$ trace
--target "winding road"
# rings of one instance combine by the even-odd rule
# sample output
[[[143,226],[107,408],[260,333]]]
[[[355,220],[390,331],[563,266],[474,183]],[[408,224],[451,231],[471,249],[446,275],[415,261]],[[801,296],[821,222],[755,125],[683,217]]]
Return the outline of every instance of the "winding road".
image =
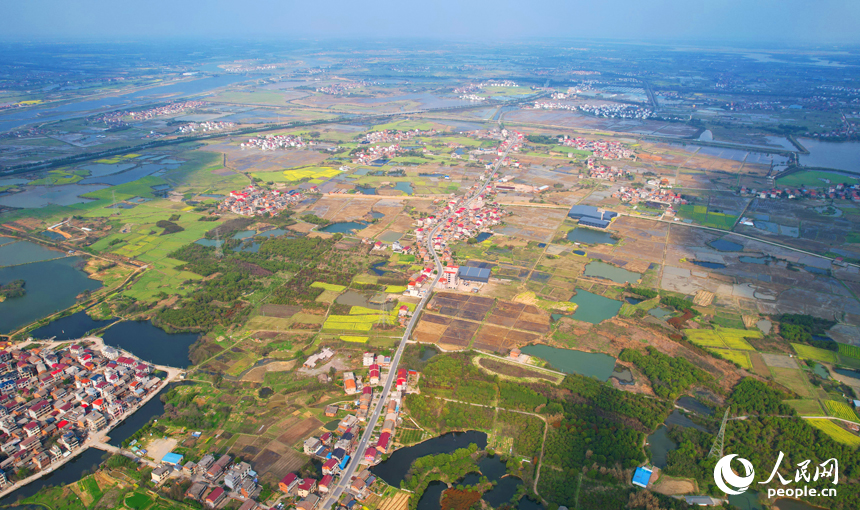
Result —
[[[429,290],[417,305],[411,318],[407,325],[398,347],[392,359],[391,365],[380,397],[372,413],[368,418],[366,428],[356,449],[346,468],[342,473],[337,485],[321,503],[320,508],[324,510],[330,509],[339,499],[351,482],[352,477],[364,458],[365,453],[391,390],[395,380],[398,366],[401,358],[421,311],[429,301],[435,288],[443,274],[443,266],[431,242],[448,217],[439,220],[427,238],[427,246],[434,259],[437,273]],[[500,157],[476,191],[463,203],[461,207],[467,207],[480,193],[481,195],[513,145],[511,138],[503,156]]]

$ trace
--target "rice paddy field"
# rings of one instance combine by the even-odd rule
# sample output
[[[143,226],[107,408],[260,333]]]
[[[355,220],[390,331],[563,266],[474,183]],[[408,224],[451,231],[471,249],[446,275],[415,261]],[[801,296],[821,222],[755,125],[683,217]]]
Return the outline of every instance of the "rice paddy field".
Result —
[[[828,415],[846,420],[860,423],[857,413],[847,403],[833,400],[825,400],[824,403]]]
[[[733,215],[708,211],[707,206],[680,205],[678,208],[678,215],[682,217],[691,219],[696,223],[700,225],[705,226],[728,230],[732,229],[738,217]]]
[[[748,330],[718,327],[712,330],[689,329],[683,331],[692,342],[703,347],[734,349],[748,351],[756,351],[745,339],[748,338],[762,338],[762,333],[755,330]]]
[[[800,358],[829,363],[838,363],[838,356],[836,352],[824,349],[818,348],[803,344],[791,343],[792,347]]]
[[[825,433],[837,442],[854,447],[860,446],[860,437],[846,430],[838,425],[827,419],[810,419],[808,421],[811,425]]]

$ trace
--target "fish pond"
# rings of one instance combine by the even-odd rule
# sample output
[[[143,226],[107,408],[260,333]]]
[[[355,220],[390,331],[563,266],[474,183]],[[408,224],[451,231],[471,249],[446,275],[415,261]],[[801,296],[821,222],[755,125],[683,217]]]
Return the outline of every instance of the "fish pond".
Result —
[[[744,248],[742,244],[732,242],[724,239],[717,239],[706,243],[711,247],[719,251],[728,252],[736,252],[743,251]]]
[[[367,227],[367,222],[355,221],[349,222],[342,222],[330,224],[324,227],[317,229],[318,231],[331,233],[352,234]]]
[[[558,320],[563,316],[570,317],[576,320],[597,324],[603,321],[616,316],[623,303],[619,301],[611,299],[577,288],[577,294],[572,297],[569,301],[578,305],[576,310],[572,315],[552,314],[553,320]]]
[[[609,232],[602,231],[580,227],[576,227],[569,231],[566,237],[571,242],[586,244],[617,244],[617,240],[613,238]]]
[[[622,268],[600,261],[595,261],[586,265],[584,271],[585,276],[595,277],[607,279],[617,283],[634,283],[638,281],[642,274],[626,270]]]
[[[522,353],[545,360],[555,369],[565,373],[572,373],[594,377],[601,381],[606,381],[612,376],[615,368],[616,359],[606,354],[581,351],[554,347],[542,344],[530,345],[521,348]]]

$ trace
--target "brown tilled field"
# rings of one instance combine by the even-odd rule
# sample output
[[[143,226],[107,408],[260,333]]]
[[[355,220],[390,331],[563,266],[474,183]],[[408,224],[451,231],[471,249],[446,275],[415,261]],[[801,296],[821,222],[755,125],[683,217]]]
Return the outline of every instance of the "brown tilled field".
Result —
[[[307,461],[307,458],[302,454],[276,440],[270,442],[262,452],[254,459],[253,464],[260,475],[263,482],[276,483],[289,473],[299,470]]]
[[[319,428],[323,423],[315,418],[307,418],[290,427],[282,434],[278,438],[279,441],[287,445],[291,445],[295,443],[300,439],[307,437],[311,432]]]
[[[282,318],[289,318],[301,311],[301,307],[288,305],[264,304],[260,310],[260,315],[264,316]]]
[[[378,510],[407,510],[408,506],[409,494],[404,492],[400,492],[392,498],[388,498],[382,501],[382,503],[378,506]]]

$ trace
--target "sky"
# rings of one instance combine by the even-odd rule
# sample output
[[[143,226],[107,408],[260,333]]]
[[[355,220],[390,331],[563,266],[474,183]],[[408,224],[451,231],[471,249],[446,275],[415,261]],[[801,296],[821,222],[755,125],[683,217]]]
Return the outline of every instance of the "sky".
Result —
[[[790,46],[798,44],[860,44],[860,0],[484,0],[367,1],[215,0],[4,0],[0,20],[0,39],[7,41],[76,40],[132,40],[173,38],[216,39],[332,39],[365,38],[376,39],[414,37],[452,41],[515,41],[533,38],[601,39],[646,42],[682,42],[768,43]]]

